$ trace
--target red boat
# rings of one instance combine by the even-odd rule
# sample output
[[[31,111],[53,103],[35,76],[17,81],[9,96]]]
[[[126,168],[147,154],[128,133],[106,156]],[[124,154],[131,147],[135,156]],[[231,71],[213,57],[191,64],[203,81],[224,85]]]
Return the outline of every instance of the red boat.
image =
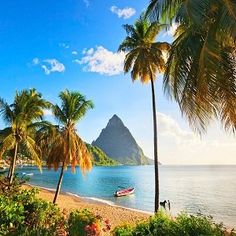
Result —
[[[127,189],[117,190],[114,195],[116,197],[126,196],[134,193],[135,189],[136,188],[125,188]]]

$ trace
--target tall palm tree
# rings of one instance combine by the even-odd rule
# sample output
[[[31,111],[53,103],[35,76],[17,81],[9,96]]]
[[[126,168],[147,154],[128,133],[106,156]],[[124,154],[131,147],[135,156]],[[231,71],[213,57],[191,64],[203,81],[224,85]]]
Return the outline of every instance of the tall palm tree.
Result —
[[[236,2],[229,0],[184,0],[180,1],[172,0],[151,0],[146,14],[154,21],[162,21],[166,23],[177,23],[178,27],[167,64],[164,80],[165,91],[177,101],[183,114],[187,117],[191,125],[199,131],[206,130],[207,124],[215,117],[220,119],[225,129],[236,132],[236,69],[235,65],[236,57]]]
[[[140,79],[141,83],[146,83],[151,82],[152,101],[153,117],[154,146],[154,154],[155,176],[155,212],[157,212],[159,208],[159,180],[158,157],[157,132],[157,121],[156,106],[155,91],[154,82],[156,78],[157,73],[164,72],[165,68],[165,56],[164,52],[169,50],[169,44],[165,42],[156,42],[155,39],[157,35],[164,26],[157,23],[151,23],[142,15],[139,20],[136,21],[134,25],[124,25],[124,28],[127,34],[127,36],[124,41],[120,45],[118,50],[121,51],[127,52],[124,63],[124,73],[131,71],[131,76],[133,81]]]
[[[1,144],[0,145],[0,159],[3,154],[9,151],[13,151],[15,153],[12,157],[9,172],[9,183],[11,184],[13,180],[15,169],[17,157],[19,151],[20,145],[29,153],[31,157],[36,163],[40,168],[41,164],[41,151],[35,142],[34,138],[34,134],[37,128],[42,125],[41,121],[43,117],[43,111],[45,108],[49,108],[50,104],[41,97],[43,96],[34,89],[24,90],[20,92],[15,94],[14,102],[10,105],[0,98],[0,114],[5,122],[9,125],[6,129],[1,130],[0,135]]]
[[[72,92],[65,90],[59,94],[61,101],[61,106],[56,105],[52,106],[52,110],[55,117],[59,122],[60,126],[52,139],[48,142],[49,150],[47,159],[47,163],[49,168],[54,167],[55,170],[57,170],[61,164],[61,170],[53,203],[56,203],[57,198],[61,188],[63,177],[64,171],[70,164],[73,173],[77,164],[84,174],[86,171],[91,169],[92,165],[90,152],[87,149],[85,144],[76,132],[76,127],[77,122],[81,120],[89,109],[93,108],[93,104],[92,101],[88,100],[78,92]]]

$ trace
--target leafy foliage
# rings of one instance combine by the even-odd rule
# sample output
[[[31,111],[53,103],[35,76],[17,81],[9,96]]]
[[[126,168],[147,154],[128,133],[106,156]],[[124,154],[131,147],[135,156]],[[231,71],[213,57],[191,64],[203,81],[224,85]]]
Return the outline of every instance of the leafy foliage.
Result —
[[[215,224],[211,217],[208,217],[200,215],[196,216],[183,213],[179,214],[175,219],[168,215],[164,213],[159,211],[156,215],[152,217],[147,221],[139,224],[134,227],[127,225],[120,227],[116,227],[113,232],[113,236],[153,236],[157,235],[166,236],[202,236],[200,235],[209,236],[224,236],[226,233],[226,231],[222,224]],[[227,234],[232,236],[236,235],[234,232],[232,232]]]
[[[236,69],[235,65],[236,31],[236,2],[228,0],[201,0],[197,1],[193,0],[151,0],[147,10],[147,15],[155,22],[161,22],[172,24],[174,23],[178,25],[168,60],[164,78],[164,87],[167,94],[172,98],[177,101],[183,114],[187,117],[193,128],[199,131],[205,131],[208,124],[214,118],[220,119],[225,129],[236,132]]]
[[[135,23],[134,25],[124,25],[124,28],[127,34],[127,36],[123,42],[120,45],[118,50],[121,51],[127,52],[124,63],[124,73],[131,71],[131,76],[133,80],[140,79],[143,84],[155,79],[157,72],[161,72],[165,71],[165,55],[164,51],[168,51],[170,47],[168,43],[162,42],[155,42],[155,39],[158,33],[163,29],[164,25],[160,25],[159,23],[151,23],[142,15]]]
[[[50,107],[50,103],[43,99],[41,94],[34,89],[24,90],[20,92],[16,92],[16,94],[13,103],[9,105],[0,97],[0,114],[5,122],[9,126],[4,129],[0,131],[0,159],[7,152],[14,152],[12,156],[10,170],[9,178],[11,183],[13,178],[16,161],[19,151],[19,149],[23,149],[26,151],[39,167],[41,167],[41,151],[35,141],[34,137],[37,130],[45,124],[42,122],[43,114],[44,114],[43,109]]]
[[[101,232],[109,232],[111,227],[109,220],[107,220],[103,221],[102,217],[99,215],[96,216],[88,210],[86,209],[80,210],[82,211],[76,210],[71,212],[68,219],[68,232],[70,236],[78,236],[76,235],[85,236],[99,236],[104,234]]]
[[[37,198],[36,196],[39,191],[35,188],[28,190],[22,188],[23,179],[15,178],[12,184],[9,188],[5,188],[4,177],[0,179],[0,235],[19,236],[59,236],[72,235],[99,236],[104,234],[101,232],[109,232],[111,227],[109,220],[103,220],[101,216],[96,216],[86,209],[80,211],[76,210],[69,213],[63,210],[62,213],[57,206],[47,201]]]
[[[81,211],[76,210],[76,211],[71,212],[68,221],[68,227],[69,235],[74,236],[80,235],[82,236],[86,236],[87,234],[85,230],[85,227],[92,224],[97,222],[96,216],[86,209],[85,209]]]
[[[58,229],[65,226],[64,218],[60,211],[58,207],[53,204],[43,200],[36,198],[36,194],[38,193],[38,189],[22,190],[20,187],[21,182],[15,180],[8,191],[0,194],[0,235],[57,235]]]
[[[47,142],[48,148],[47,163],[49,168],[53,167],[56,171],[60,165],[64,162],[64,169],[67,165],[71,165],[72,171],[75,171],[76,164],[80,167],[83,173],[91,168],[91,156],[86,147],[84,143],[77,133],[75,126],[78,121],[84,116],[88,109],[93,108],[93,104],[92,101],[88,100],[78,92],[71,92],[67,90],[61,92],[59,96],[62,102],[61,107],[57,105],[52,106],[53,113],[58,121],[62,126],[57,129],[54,136]]]

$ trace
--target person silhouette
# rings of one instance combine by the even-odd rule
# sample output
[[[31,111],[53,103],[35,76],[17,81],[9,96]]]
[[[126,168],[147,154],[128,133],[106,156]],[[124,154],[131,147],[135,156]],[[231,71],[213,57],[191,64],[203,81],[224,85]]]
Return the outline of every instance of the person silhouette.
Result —
[[[169,199],[167,202],[168,208],[169,212],[171,208],[171,207]]]

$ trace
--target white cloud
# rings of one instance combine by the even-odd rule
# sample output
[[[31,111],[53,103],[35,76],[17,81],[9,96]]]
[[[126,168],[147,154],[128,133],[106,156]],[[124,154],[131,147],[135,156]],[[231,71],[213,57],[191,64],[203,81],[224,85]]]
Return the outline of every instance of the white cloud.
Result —
[[[72,55],[77,55],[79,53],[76,51],[72,51]]]
[[[41,65],[41,67],[44,71],[46,75],[50,75],[49,74],[54,72],[58,72],[60,73],[65,71],[65,66],[60,62],[56,59],[45,59]]]
[[[60,47],[67,49],[71,47],[67,44],[65,43],[59,43],[59,47]]]
[[[116,16],[117,14],[119,18],[127,19],[133,16],[136,12],[134,8],[128,7],[121,9],[116,6],[112,6],[110,9],[112,13],[116,14]]]
[[[39,58],[34,58],[32,61],[33,65],[38,65],[40,62]]]
[[[72,62],[77,64],[81,64],[79,59],[74,59],[76,60],[72,60]]]
[[[163,137],[167,137],[170,141],[171,138],[172,140],[178,148],[183,148],[183,147],[192,149],[192,147],[195,147],[201,145],[205,145],[197,135],[190,131],[187,131],[181,128],[177,122],[171,117],[167,115],[162,113],[158,113],[158,119],[159,135]]]
[[[49,74],[54,72],[58,72],[60,73],[65,71],[65,66],[60,62],[56,59],[55,58],[51,59],[46,59],[42,60],[36,57],[36,58],[33,59],[31,64],[29,65],[37,66],[41,66],[41,67],[44,71],[46,75],[50,75]]]
[[[90,1],[88,0],[83,0],[84,4],[85,2],[86,7],[89,7],[90,3]]]
[[[117,75],[123,72],[123,64],[125,56],[124,52],[113,52],[108,50],[102,46],[99,46],[95,48],[97,49],[89,48],[91,49],[84,49],[83,52],[84,56],[80,61],[74,60],[74,62],[85,65],[84,70],[86,71],[95,72],[101,74],[110,76],[115,75]]]

